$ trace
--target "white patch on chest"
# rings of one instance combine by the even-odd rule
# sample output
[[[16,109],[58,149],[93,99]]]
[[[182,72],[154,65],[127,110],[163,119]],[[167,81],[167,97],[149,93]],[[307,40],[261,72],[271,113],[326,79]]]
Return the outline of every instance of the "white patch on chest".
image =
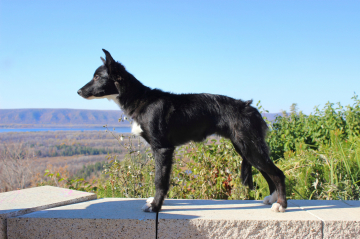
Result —
[[[135,135],[140,135],[143,130],[142,130],[140,125],[138,123],[134,121],[132,124],[132,126],[131,133]]]
[[[86,99],[92,100],[90,99],[101,99],[105,98],[109,100],[109,101],[113,101],[121,108],[122,108],[119,101],[115,98],[119,95],[117,94],[112,94],[114,95],[109,95],[100,97],[96,97],[92,96]],[[140,125],[136,122],[134,120],[133,124],[132,122],[131,133],[135,135],[139,135],[140,137],[141,132],[143,132]]]
[[[143,132],[143,130],[142,130],[140,125],[136,122],[135,121],[132,123],[131,132],[132,134],[140,136],[141,132]],[[113,94],[115,95],[110,95],[103,97],[106,98],[110,101],[112,100],[113,101],[121,108],[122,108],[119,101],[115,98],[119,95],[117,94]]]
[[[105,98],[109,100],[109,101],[113,101],[121,108],[120,102],[115,98],[119,95],[117,94],[111,94],[113,95],[109,95],[98,97],[92,96],[87,98],[88,100],[97,99],[103,99]]]
[[[106,98],[110,101],[113,101],[121,108],[120,102],[115,98],[119,95],[117,94],[112,94],[114,95],[110,95],[103,97]]]

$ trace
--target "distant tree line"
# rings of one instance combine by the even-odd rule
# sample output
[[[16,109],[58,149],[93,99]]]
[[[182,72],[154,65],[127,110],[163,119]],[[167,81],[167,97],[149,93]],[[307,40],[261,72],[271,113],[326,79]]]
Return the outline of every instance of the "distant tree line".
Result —
[[[85,179],[89,178],[92,174],[96,174],[101,173],[102,169],[103,171],[103,166],[107,163],[104,161],[102,162],[97,162],[94,164],[86,165],[88,166],[83,165],[83,168],[77,171],[75,175],[74,174],[74,178],[80,178]]]
[[[36,150],[34,154],[38,157],[52,157],[63,156],[84,155],[93,155],[112,154],[121,154],[122,151],[118,149],[111,149],[106,147],[104,148],[96,148],[87,146],[79,145],[81,144],[70,145],[63,144],[59,145],[56,145],[44,151],[42,150]]]

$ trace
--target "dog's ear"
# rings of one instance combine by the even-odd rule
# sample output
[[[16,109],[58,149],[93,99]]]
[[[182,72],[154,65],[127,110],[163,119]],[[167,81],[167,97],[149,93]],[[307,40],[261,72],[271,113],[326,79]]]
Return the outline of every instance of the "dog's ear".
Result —
[[[105,64],[106,66],[110,66],[111,64],[115,62],[114,60],[108,51],[104,49],[102,49],[105,54],[106,58]]]
[[[127,72],[126,71],[124,66],[120,63],[115,61],[112,57],[109,52],[104,49],[102,49],[106,56],[106,59],[104,64],[107,69],[109,75],[111,79],[112,79],[115,81],[123,79]]]
[[[104,63],[104,64],[106,67],[110,76],[112,76],[116,71],[116,63],[108,51],[104,49],[102,49],[105,54],[106,58],[105,62]]]
[[[99,58],[102,60],[102,61],[104,65],[106,64],[106,60],[102,57]]]

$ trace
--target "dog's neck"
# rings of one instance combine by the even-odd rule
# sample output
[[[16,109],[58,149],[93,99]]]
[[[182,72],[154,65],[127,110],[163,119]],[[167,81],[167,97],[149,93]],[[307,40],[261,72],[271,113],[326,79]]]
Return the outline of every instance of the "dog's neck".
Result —
[[[113,101],[114,102],[121,108],[122,108],[118,99],[117,98],[118,94],[115,94],[106,96],[103,97],[109,100],[109,101]]]
[[[127,78],[119,81],[120,87],[121,88],[119,94],[114,99],[112,98],[122,109],[124,113],[133,118],[136,117],[135,112],[140,107],[142,107],[142,103],[146,97],[147,93],[152,89],[146,86],[145,86],[132,75],[129,72]]]

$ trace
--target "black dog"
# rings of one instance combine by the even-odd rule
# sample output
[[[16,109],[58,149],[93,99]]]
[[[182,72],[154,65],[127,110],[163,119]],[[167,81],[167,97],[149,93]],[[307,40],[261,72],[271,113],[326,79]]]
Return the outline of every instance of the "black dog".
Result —
[[[103,49],[106,56],[106,61],[101,57],[104,64],[95,71],[93,79],[78,91],[79,95],[87,99],[100,98],[113,99],[134,122],[132,132],[140,135],[148,142],[152,149],[156,165],[156,172],[155,179],[156,193],[154,198],[149,199],[142,209],[145,211],[156,212],[160,210],[168,191],[173,154],[175,147],[191,141],[203,141],[208,135],[216,134],[230,139],[235,149],[243,158],[241,171],[243,184],[253,188],[251,166],[257,168],[262,174],[268,183],[271,195],[263,199],[266,204],[274,203],[272,209],[276,211],[284,212],[287,206],[284,175],[280,169],[276,167],[269,157],[269,151],[264,139],[267,131],[267,126],[257,109],[251,106],[252,101],[243,101],[220,95],[206,94],[174,94],[151,88],[145,86],[126,70],[124,66],[113,59],[109,52]]]

